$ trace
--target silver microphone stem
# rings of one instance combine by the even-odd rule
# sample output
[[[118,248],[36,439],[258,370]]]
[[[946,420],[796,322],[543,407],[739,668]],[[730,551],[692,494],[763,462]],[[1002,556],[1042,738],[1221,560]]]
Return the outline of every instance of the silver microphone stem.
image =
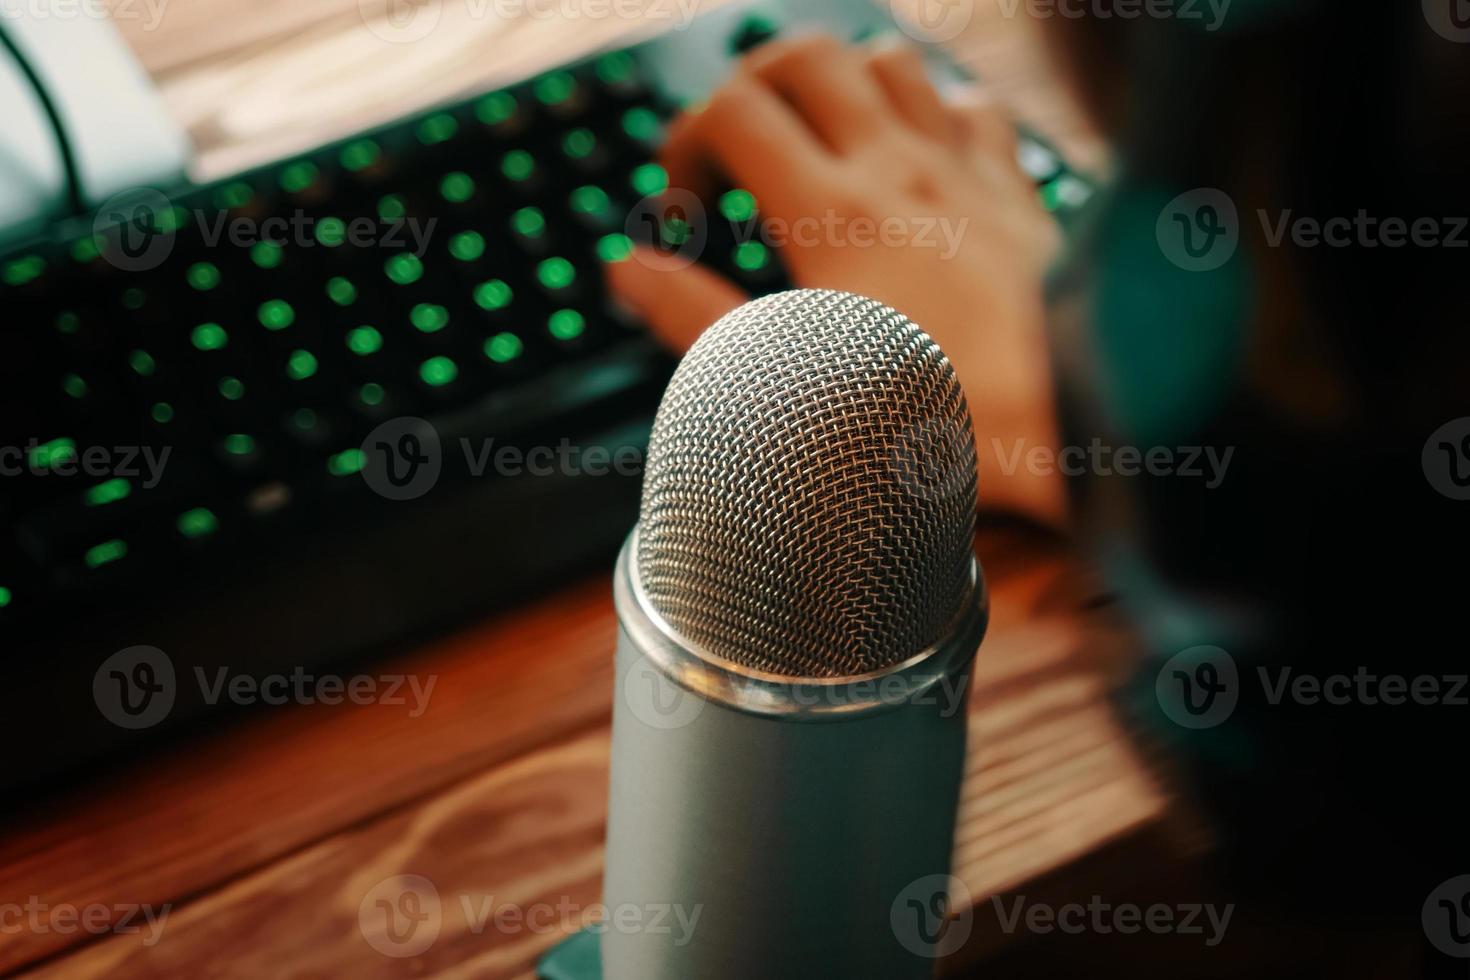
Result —
[[[762,674],[707,655],[681,639],[642,596],[636,571],[636,531],[620,554],[613,587],[620,620],[604,898],[609,916],[601,942],[605,980],[747,980],[754,978],[872,977],[893,980],[931,976],[932,955],[894,927],[895,905],[915,881],[948,874],[963,770],[969,672],[989,615],[983,579],[975,564],[972,594],[944,641],[894,667],[861,677],[797,680]]]

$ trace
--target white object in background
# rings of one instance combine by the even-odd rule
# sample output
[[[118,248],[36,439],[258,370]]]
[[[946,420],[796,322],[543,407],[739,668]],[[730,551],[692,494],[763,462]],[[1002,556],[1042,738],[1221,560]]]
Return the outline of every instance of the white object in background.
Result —
[[[7,31],[45,84],[68,130],[88,204],[97,205],[118,192],[141,186],[168,187],[181,181],[192,151],[184,132],[170,119],[149,78],[106,16],[104,3],[70,0],[0,0],[0,27]],[[66,180],[55,133],[30,83],[8,52],[0,48],[0,240],[24,237],[66,214]]]

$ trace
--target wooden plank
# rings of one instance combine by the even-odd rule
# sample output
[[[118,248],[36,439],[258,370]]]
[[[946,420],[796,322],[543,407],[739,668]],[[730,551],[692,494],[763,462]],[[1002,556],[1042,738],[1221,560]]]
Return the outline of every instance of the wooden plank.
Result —
[[[155,79],[170,111],[196,146],[195,179],[210,180],[296,153],[438,103],[514,81],[602,47],[628,42],[667,27],[668,16],[650,22],[624,17],[502,17],[491,0],[391,0],[395,14],[404,18],[415,8],[432,28],[409,43],[394,43],[384,31],[390,0],[266,0],[247,4],[239,0],[192,0],[188,4],[167,3],[155,25],[141,2],[109,1],[124,12],[115,23]],[[1035,22],[1027,16],[1007,16],[1000,0],[977,0],[967,29],[951,46],[960,61],[985,79],[987,88],[1018,117],[1059,143],[1076,165],[1093,171],[1105,166],[1104,146],[1073,103],[1057,93]],[[642,7],[672,14],[668,0],[639,0]],[[730,0],[700,0],[696,11],[706,13]],[[898,11],[920,0],[894,0]]]
[[[274,717],[198,753],[186,776],[164,775],[147,791],[106,801],[134,811],[114,828],[94,826],[104,806],[94,804],[40,833],[52,843],[45,857],[2,864],[4,894],[36,892],[56,901],[173,902],[160,942],[148,947],[138,935],[109,936],[59,956],[35,937],[21,937],[27,962],[51,952],[34,976],[279,976],[289,962],[292,976],[522,976],[542,950],[581,924],[580,913],[597,901],[605,805],[611,625],[604,593],[571,645],[596,647],[595,659],[516,655],[493,669],[459,639],[433,662],[443,690],[458,692],[449,712],[408,720],[308,709],[291,714],[323,716],[314,732],[302,732]],[[1000,553],[992,571],[995,620],[977,665],[969,768],[956,845],[956,872],[978,898],[1055,868],[1162,819],[1166,803],[1105,706],[1107,612],[1077,614],[1080,580],[1068,562],[1001,537],[981,549]],[[446,776],[506,747],[499,726],[518,700],[550,705],[530,694],[551,680],[536,665],[551,662],[591,694],[593,730],[532,750],[452,783]],[[431,948],[407,962],[380,954],[367,942],[358,909],[377,883],[399,874],[429,877],[445,902],[440,934]],[[561,909],[540,928],[480,929],[474,914],[490,896],[499,905]],[[560,600],[507,627],[536,650],[549,649],[540,635],[569,603]],[[231,746],[252,745],[259,769],[211,772],[210,760]],[[114,847],[128,867],[103,871],[82,860]],[[299,760],[291,774],[271,771],[268,760],[289,748]],[[426,730],[393,751],[363,753],[363,738],[386,750],[421,722]],[[81,850],[67,850],[79,822],[92,823],[93,839]],[[151,820],[156,837],[142,850],[127,837]],[[172,851],[173,864],[154,869],[151,850]],[[437,776],[414,782],[420,768]]]
[[[608,719],[614,633],[610,581],[599,577],[515,615],[486,622],[403,660],[367,669],[437,677],[426,712],[411,719],[403,707],[346,704],[274,711],[169,754],[153,757],[32,814],[0,839],[0,896],[37,896],[51,904],[106,905],[166,902],[193,895],[381,811],[403,803],[539,744]],[[0,941],[0,973],[43,956],[83,937],[25,931]]]

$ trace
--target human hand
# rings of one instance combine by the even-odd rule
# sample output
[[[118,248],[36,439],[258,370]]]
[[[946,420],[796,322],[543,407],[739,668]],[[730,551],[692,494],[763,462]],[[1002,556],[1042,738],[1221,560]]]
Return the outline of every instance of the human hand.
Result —
[[[768,44],[750,55],[703,109],[675,122],[663,158],[672,186],[709,200],[722,177],[751,192],[759,203],[762,235],[781,242],[783,260],[797,286],[848,290],[882,301],[905,314],[929,333],[947,353],[966,391],[980,451],[980,503],[1060,524],[1065,513],[1059,478],[1006,469],[991,443],[1055,446],[1057,440],[1044,323],[1042,278],[1059,236],[1016,161],[1015,130],[994,106],[946,106],[929,82],[918,54],[900,46],[865,51],[819,36]],[[607,267],[609,286],[673,348],[682,351],[711,323],[748,299],[736,285],[703,266],[688,266],[642,249],[635,259]]]

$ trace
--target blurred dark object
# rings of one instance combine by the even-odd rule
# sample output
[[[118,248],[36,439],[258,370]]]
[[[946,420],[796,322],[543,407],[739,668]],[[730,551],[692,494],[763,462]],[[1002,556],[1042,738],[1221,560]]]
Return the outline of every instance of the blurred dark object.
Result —
[[[1425,942],[1420,913],[1433,889],[1469,868],[1455,758],[1464,740],[1463,576],[1447,559],[1467,553],[1468,504],[1441,493],[1426,468],[1425,443],[1444,424],[1469,413],[1470,301],[1466,281],[1470,187],[1464,179],[1470,64],[1463,47],[1436,32],[1420,5],[1356,8],[1304,2],[1236,5],[1216,32],[1176,20],[1058,20],[1053,36],[1119,148],[1119,181],[1086,218],[1070,263],[1055,284],[1066,443],[1230,449],[1234,456],[1217,488],[1177,476],[1095,476],[1075,487],[1078,511],[1143,629],[1153,656],[1124,698],[1140,725],[1184,761],[1195,793],[1214,816],[1223,840],[1218,869],[1227,890],[1291,928],[1415,937],[1425,976],[1456,965]],[[1234,713],[1198,728],[1185,727],[1162,710],[1158,676],[1171,657],[1204,644],[1223,649],[1238,670]],[[1441,703],[1393,705],[1353,692],[1342,705],[1276,691],[1286,668],[1291,676],[1437,678]],[[1388,218],[1408,229],[1428,218],[1438,238],[1384,243]],[[1303,219],[1338,229],[1333,238],[1298,234]]]

